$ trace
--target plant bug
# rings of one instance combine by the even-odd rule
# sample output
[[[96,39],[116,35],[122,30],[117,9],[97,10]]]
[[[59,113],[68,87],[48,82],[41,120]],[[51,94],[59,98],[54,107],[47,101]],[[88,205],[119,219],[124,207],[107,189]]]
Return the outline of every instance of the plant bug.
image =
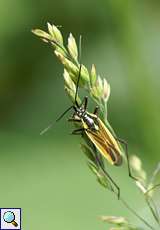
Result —
[[[78,77],[76,87],[75,97],[74,104],[64,111],[56,121],[57,122],[67,113],[71,110],[73,109],[74,111],[72,117],[68,119],[69,122],[80,123],[81,128],[77,129],[72,132],[72,134],[77,135],[81,135],[85,134],[96,150],[98,150],[101,155],[102,156],[107,159],[107,161],[113,165],[117,166],[121,166],[123,161],[122,152],[120,145],[122,143],[125,147],[125,153],[127,161],[129,175],[132,179],[137,180],[137,178],[133,177],[131,173],[129,162],[128,150],[126,142],[114,136],[111,132],[105,125],[102,121],[98,116],[98,107],[96,107],[93,113],[89,113],[87,110],[88,98],[86,97],[85,96],[80,106],[77,100],[79,84],[81,73],[81,64],[80,64]],[[96,158],[97,162],[105,174],[112,183],[117,189],[117,194],[119,200],[120,197],[120,189],[105,169],[102,160],[98,157],[96,155]],[[48,130],[54,124],[50,125],[40,133],[42,134]]]
[[[98,116],[98,107],[95,107],[94,112],[90,113],[87,111],[88,97],[84,97],[81,104],[79,104],[77,99],[78,97],[78,92],[82,66],[83,65],[79,64],[79,69],[74,99],[74,103],[61,114],[55,122],[58,122],[66,114],[71,110],[74,110],[73,116],[67,120],[70,122],[79,123],[81,128],[79,128],[73,131],[72,134],[77,135],[83,135],[85,134],[89,141],[93,144],[94,152],[96,152],[95,157],[97,164],[101,168],[112,184],[116,187],[118,199],[120,198],[120,189],[112,178],[105,169],[102,158],[102,156],[111,164],[117,166],[121,166],[123,161],[123,151],[120,144],[123,144],[125,148],[124,152],[126,157],[128,169],[129,176],[136,181],[139,180],[133,176],[132,176],[129,162],[128,147],[125,141],[114,136],[112,133]],[[80,35],[79,46],[79,59],[81,59],[81,37]],[[49,129],[53,126],[54,122],[45,129],[40,133],[42,135]],[[97,149],[98,151],[100,154],[97,153]]]

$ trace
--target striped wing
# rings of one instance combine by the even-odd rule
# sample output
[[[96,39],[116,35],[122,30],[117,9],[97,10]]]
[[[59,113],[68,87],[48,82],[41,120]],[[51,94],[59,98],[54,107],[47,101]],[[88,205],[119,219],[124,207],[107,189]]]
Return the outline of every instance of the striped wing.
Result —
[[[99,129],[97,131],[93,131],[89,129],[88,128],[85,132],[88,137],[96,147],[103,156],[113,165],[114,165],[118,166],[122,164],[122,160],[121,151],[119,146],[117,142],[111,133],[104,124],[98,117],[97,120]]]

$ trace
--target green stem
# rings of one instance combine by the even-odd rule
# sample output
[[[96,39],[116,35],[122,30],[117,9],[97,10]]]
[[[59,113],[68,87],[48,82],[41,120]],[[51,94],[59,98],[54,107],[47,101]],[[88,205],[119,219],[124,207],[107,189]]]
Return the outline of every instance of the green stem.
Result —
[[[154,230],[156,229],[152,226],[142,217],[133,209],[129,206],[127,202],[122,198],[119,199],[128,210],[140,220],[148,227],[153,230]]]
[[[160,222],[158,212],[156,207],[152,199],[150,198],[152,202],[152,204],[151,206],[151,204],[148,198],[146,197],[145,199],[148,206],[149,207],[152,214],[155,220],[158,224],[160,227]],[[152,206],[153,205],[154,205],[154,209]]]
[[[135,216],[140,220],[149,228],[152,230],[154,230],[156,229],[152,226],[142,217],[132,208],[131,208],[125,200],[120,196],[119,199],[128,210]],[[108,176],[105,169],[100,166],[103,172],[105,177],[106,177],[107,180],[108,178]],[[116,195],[117,197],[117,193],[114,191],[116,190],[112,190],[113,193],[116,194]]]

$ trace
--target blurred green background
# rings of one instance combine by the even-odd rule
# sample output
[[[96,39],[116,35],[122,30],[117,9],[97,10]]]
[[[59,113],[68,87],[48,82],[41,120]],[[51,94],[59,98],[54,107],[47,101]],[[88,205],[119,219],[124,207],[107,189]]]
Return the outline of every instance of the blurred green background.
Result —
[[[110,0],[100,1],[75,1],[71,0],[63,1],[0,0],[0,59],[0,104],[1,108],[0,117],[1,124],[0,135],[1,152],[0,157],[0,177],[1,183],[0,201],[1,207],[21,207],[23,211],[23,230],[39,229],[79,230],[84,229],[108,229],[108,225],[98,219],[100,215],[125,215],[133,220],[134,218],[111,193],[101,188],[87,167],[85,157],[80,149],[80,137],[70,136],[72,128],[65,119],[57,124],[44,136],[39,135],[40,131],[47,126],[50,121],[54,121],[58,116],[70,103],[63,90],[63,67],[53,54],[52,49],[42,42],[31,33],[31,28],[39,28],[46,29],[46,21],[62,26],[61,30],[66,40],[70,31],[78,40],[80,33],[83,37],[82,54],[83,63],[90,68],[92,63],[96,64],[98,73],[107,79],[111,86],[111,96],[109,102],[109,120],[118,136],[126,140],[129,144],[130,153],[135,153],[142,159],[149,176],[159,160],[160,138],[160,55],[160,1],[114,1]],[[126,166],[119,168],[107,166],[109,171],[122,189],[122,194],[136,210],[147,216],[148,210],[145,206],[143,199],[135,187],[133,182],[128,178]]]

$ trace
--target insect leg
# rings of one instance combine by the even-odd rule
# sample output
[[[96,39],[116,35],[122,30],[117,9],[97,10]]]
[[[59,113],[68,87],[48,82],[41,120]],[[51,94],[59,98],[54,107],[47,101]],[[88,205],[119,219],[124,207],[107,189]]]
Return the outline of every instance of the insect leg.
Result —
[[[83,104],[84,106],[84,110],[86,110],[88,102],[88,98],[89,97],[85,96],[82,102],[80,108]]]
[[[105,168],[104,162],[101,154],[98,153],[96,148],[94,144],[93,145],[93,146],[95,154],[95,158],[97,162],[98,164],[99,162],[99,165],[101,168]]]
[[[78,92],[79,84],[81,73],[82,64],[80,64],[78,76],[76,88],[75,97],[75,103],[77,106],[78,108],[79,106],[79,105],[77,101]]]
[[[76,135],[80,135],[86,130],[84,128],[80,128],[80,129],[73,130],[71,134]]]
[[[81,120],[80,119],[70,118],[67,120],[70,122],[81,122]]]
[[[79,70],[77,82],[76,86],[75,99],[75,103],[78,108],[79,106],[79,105],[77,101],[78,92],[80,79],[81,75],[82,64],[81,63],[81,46],[82,38],[80,35],[79,42],[79,53],[78,51],[79,55],[79,64],[80,62],[79,66]]]
[[[96,147],[94,145],[95,152],[94,150],[95,154],[95,159],[97,163],[97,164],[102,170],[105,175],[109,180],[112,184],[113,185],[114,185],[117,190],[117,193],[116,194],[119,201],[120,197],[120,189],[119,187],[109,174],[105,169],[105,167],[103,161],[101,157],[99,158]],[[113,188],[112,189],[112,185],[111,187],[112,191],[115,192]]]
[[[104,173],[115,187],[116,187],[117,191],[117,194],[116,194],[119,201],[120,197],[120,188],[112,178],[107,171],[103,168],[102,169]]]
[[[98,112],[99,108],[100,107],[96,106],[93,113],[94,114],[98,116]]]
[[[125,156],[126,154],[128,168],[129,176],[130,177],[136,181],[139,181],[138,178],[134,177],[131,173],[130,163],[129,162],[128,147],[127,143],[123,140],[118,138],[116,138],[118,142],[119,141],[122,145],[123,143],[125,147]],[[156,218],[158,218],[158,214],[157,216],[158,211],[152,198],[151,197],[149,202],[148,198],[147,197],[147,202],[149,206],[150,204],[150,200],[151,201],[153,206],[155,209],[155,213],[152,215],[156,215]],[[152,191],[158,187],[160,186],[160,184],[158,184],[154,186],[146,191],[145,194],[147,194],[151,191]]]
[[[138,178],[134,177],[131,172],[131,169],[129,161],[128,147],[127,142],[119,138],[115,137],[116,140],[120,142],[119,143],[123,144],[125,147],[125,153],[127,160],[128,169],[129,177],[130,177],[136,181],[139,181]],[[160,184],[157,184],[155,185],[146,191],[146,193],[148,193],[153,190],[157,188],[158,187],[160,187]]]
[[[123,140],[116,137],[114,138],[120,143],[124,145],[125,149],[125,151],[124,151],[126,156],[128,169],[129,177],[130,177],[136,181],[138,181],[138,178],[134,177],[131,172],[131,169],[129,161],[128,146],[127,142]]]
[[[47,132],[51,127],[52,129],[52,125],[53,127],[55,123],[62,119],[64,115],[72,109],[76,109],[75,108],[73,105],[71,106],[62,113],[56,120],[56,121],[53,122],[48,125],[48,127],[47,127],[40,132],[40,135],[42,135]]]
[[[56,120],[57,123],[59,120],[62,120],[60,119],[64,117],[63,116],[73,108],[74,110],[74,106],[73,105],[71,106],[60,115]]]

